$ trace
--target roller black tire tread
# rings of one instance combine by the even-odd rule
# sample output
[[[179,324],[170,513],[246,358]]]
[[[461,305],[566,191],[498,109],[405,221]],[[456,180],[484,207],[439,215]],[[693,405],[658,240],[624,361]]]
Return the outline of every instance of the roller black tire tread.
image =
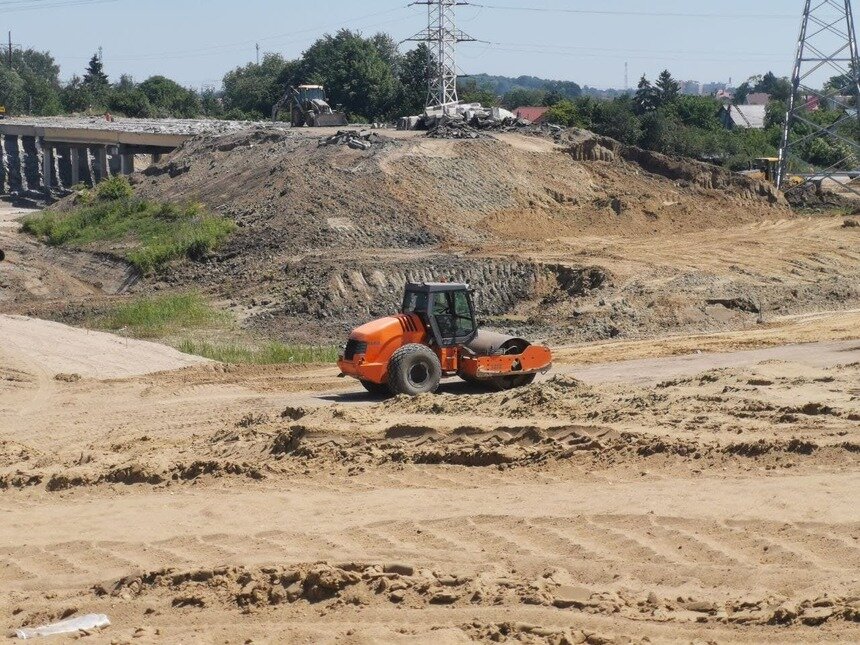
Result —
[[[435,353],[428,347],[418,344],[408,344],[396,350],[389,361],[388,378],[388,387],[393,394],[404,394],[412,396],[425,393],[434,393],[438,388],[442,374],[441,365]],[[418,360],[425,361],[429,375],[427,380],[426,387],[419,389],[415,388],[408,376],[409,371]]]
[[[360,380],[361,384],[367,392],[374,396],[381,397],[386,396],[390,396],[391,392],[387,384],[378,384],[371,381]]]
[[[491,387],[499,391],[504,391],[527,386],[534,382],[537,374],[529,374],[525,375],[519,375],[498,377],[488,380]]]

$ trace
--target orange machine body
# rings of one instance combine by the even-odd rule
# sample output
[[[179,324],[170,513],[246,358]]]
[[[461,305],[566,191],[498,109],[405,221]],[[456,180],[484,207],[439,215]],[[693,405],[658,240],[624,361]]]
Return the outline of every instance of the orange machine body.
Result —
[[[352,331],[345,352],[339,357],[338,366],[343,374],[374,383],[381,384],[386,382],[388,374],[388,364],[395,351],[404,345],[412,343],[427,344],[428,335],[423,323],[417,314],[400,314],[382,318],[365,324]]]
[[[448,376],[458,375],[468,379],[484,380],[503,376],[536,374],[548,370],[552,363],[552,356],[549,348],[541,345],[529,345],[521,354],[477,355],[460,345],[441,347],[430,343],[430,336],[420,316],[413,313],[386,317],[364,324],[353,331],[343,354],[339,357],[338,364],[342,374],[376,384],[387,383],[389,360],[401,346],[414,343],[430,346],[436,354],[441,364],[443,375]]]

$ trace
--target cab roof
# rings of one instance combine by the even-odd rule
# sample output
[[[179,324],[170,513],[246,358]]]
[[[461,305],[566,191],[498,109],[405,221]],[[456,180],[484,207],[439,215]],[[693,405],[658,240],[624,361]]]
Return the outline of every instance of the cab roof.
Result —
[[[405,289],[408,292],[428,293],[447,292],[469,290],[469,285],[462,283],[421,282],[423,283],[407,283]]]

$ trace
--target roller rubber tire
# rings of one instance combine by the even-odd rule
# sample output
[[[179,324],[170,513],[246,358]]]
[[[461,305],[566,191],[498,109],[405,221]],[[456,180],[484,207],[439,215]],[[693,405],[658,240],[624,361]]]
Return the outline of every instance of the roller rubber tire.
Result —
[[[391,392],[387,384],[378,384],[370,381],[360,380],[361,384],[367,392],[374,396],[382,397],[385,396],[389,396]]]
[[[396,350],[389,362],[388,377],[388,386],[393,394],[404,394],[412,396],[428,393],[434,393],[438,388],[442,374],[441,365],[435,353],[428,347],[418,344],[408,344]]]

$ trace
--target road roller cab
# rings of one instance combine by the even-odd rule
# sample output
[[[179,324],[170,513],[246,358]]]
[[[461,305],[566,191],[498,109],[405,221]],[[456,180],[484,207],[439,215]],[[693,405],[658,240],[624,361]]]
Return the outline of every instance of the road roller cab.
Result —
[[[479,329],[468,285],[448,283],[408,283],[406,287],[400,313],[362,325],[353,331],[338,361],[342,376],[357,378],[367,390],[375,394],[418,394],[435,392],[443,377],[458,376],[468,381],[482,382],[496,389],[508,389],[530,384],[538,373],[547,371],[551,366],[552,357],[548,347],[532,344],[525,340]]]

